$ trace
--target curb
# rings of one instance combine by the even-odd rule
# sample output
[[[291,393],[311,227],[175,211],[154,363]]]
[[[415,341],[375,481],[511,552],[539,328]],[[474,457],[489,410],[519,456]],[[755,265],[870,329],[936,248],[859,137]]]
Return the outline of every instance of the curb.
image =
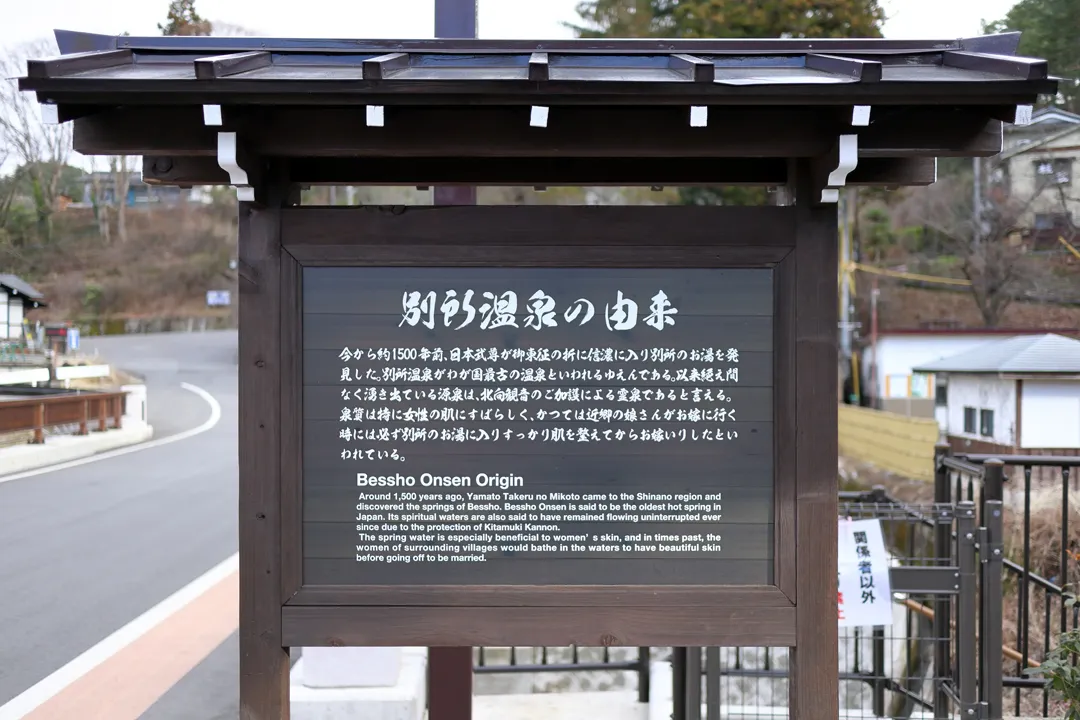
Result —
[[[149,425],[132,426],[89,436],[52,436],[43,445],[17,445],[0,450],[0,482],[6,476],[94,456],[103,452],[144,442],[153,437],[153,427]]]

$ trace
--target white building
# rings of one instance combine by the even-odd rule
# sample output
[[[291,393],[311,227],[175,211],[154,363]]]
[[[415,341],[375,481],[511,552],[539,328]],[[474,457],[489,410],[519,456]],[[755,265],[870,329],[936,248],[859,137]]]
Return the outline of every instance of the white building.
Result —
[[[0,341],[16,340],[22,337],[25,312],[32,309],[45,306],[44,297],[40,292],[17,276],[9,274],[0,274],[0,322]]]
[[[934,417],[935,379],[933,375],[914,372],[916,366],[952,356],[994,341],[1013,337],[1045,334],[1047,330],[1001,330],[981,329],[963,330],[953,329],[941,330],[917,329],[879,332],[876,345],[864,348],[861,359],[862,373],[870,395],[878,400],[877,406],[885,410],[913,416]],[[876,389],[869,379],[876,376]]]
[[[994,341],[944,359],[922,364],[914,368],[914,372],[932,374],[944,383],[944,401],[937,419],[954,448],[977,452],[1023,453],[1030,450],[1080,450],[1080,341],[1055,334],[1047,333]]]
[[[1003,152],[988,162],[994,166],[990,178],[990,192],[998,190],[1022,204],[1025,209],[1023,221],[1028,229],[1047,232],[1067,232],[1073,223],[1080,222],[1080,179],[1077,175],[1080,170],[1080,116],[1053,106],[1035,112],[1029,125],[1007,125]]]

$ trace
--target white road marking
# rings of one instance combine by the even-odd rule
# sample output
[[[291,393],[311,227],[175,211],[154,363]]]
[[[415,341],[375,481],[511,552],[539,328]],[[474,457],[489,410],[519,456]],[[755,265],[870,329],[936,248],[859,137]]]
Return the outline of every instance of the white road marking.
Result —
[[[0,707],[0,720],[20,720],[139,638],[156,627],[240,568],[238,552],[227,559],[143,614],[109,636],[12,700]]]
[[[199,396],[209,404],[211,412],[209,418],[199,426],[174,435],[104,452],[84,458],[79,459],[0,477],[0,484],[16,480],[59,471],[111,458],[145,450],[180,441],[208,431],[216,426],[221,419],[222,413],[220,404],[209,392],[197,386],[182,381],[181,387]]]

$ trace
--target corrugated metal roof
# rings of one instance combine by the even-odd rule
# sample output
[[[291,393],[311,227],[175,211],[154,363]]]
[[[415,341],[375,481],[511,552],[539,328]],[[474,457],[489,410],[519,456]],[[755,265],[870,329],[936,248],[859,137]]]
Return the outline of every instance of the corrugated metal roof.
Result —
[[[1080,374],[1080,341],[1051,333],[1016,337],[1005,340],[992,341],[962,353],[921,365],[913,370],[922,373],[1007,373],[1014,374],[1033,373]]]

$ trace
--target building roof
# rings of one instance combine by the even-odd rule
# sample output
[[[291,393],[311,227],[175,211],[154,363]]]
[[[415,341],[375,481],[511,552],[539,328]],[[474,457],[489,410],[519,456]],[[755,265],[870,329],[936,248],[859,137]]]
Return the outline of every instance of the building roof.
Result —
[[[147,183],[246,185],[229,180],[259,174],[272,157],[272,176],[296,184],[535,185],[787,185],[791,158],[812,158],[823,189],[835,177],[841,185],[925,185],[935,181],[937,156],[988,157],[1001,152],[1003,122],[1023,121],[1039,96],[1057,92],[1045,60],[1016,56],[1020,33],[945,40],[813,39],[335,40],[235,37],[127,37],[56,31],[61,57],[30,59],[19,88],[36,93],[46,119],[74,122],[74,149],[85,155],[143,155],[143,178]]]
[[[194,103],[213,103],[226,96],[264,103],[322,104],[333,97],[351,104],[377,96],[381,103],[414,95],[443,97],[481,93],[558,103],[579,103],[584,93],[650,104],[661,98],[743,104],[767,97],[834,99],[887,102],[905,94],[946,98],[1054,92],[1057,82],[1049,78],[1046,61],[1015,56],[1018,32],[963,40],[902,41],[879,39],[687,39],[672,40],[588,39],[546,41],[444,40],[330,40],[230,37],[116,37],[56,31],[61,57],[29,60],[27,76],[19,84],[61,103],[66,95],[107,94],[143,105],[170,95]]]
[[[1039,109],[1032,114],[1031,125],[1043,123],[1055,123],[1080,124],[1080,114],[1073,113],[1065,110],[1063,108],[1052,106],[1048,106]]]
[[[986,343],[962,353],[921,365],[913,370],[920,373],[1033,374],[1037,373],[1056,374],[1080,374],[1080,341],[1051,333],[1030,336],[1021,336]]]
[[[1014,147],[1000,154],[1000,159],[1007,159],[1040,149],[1051,143],[1080,131],[1080,125],[1076,124],[1067,124],[1063,127],[1052,131],[1036,140],[1029,142],[1023,142],[1019,143]],[[1048,148],[1052,152],[1055,148]]]
[[[0,286],[16,294],[22,295],[38,305],[44,306],[44,295],[39,291],[24,280],[13,274],[0,274]]]
[[[1080,328],[988,328],[984,327],[978,328],[968,327],[952,328],[943,327],[939,328],[906,328],[886,329],[878,331],[879,337],[892,336],[920,336],[941,337],[964,336],[1001,336],[1038,335],[1050,333],[1074,335],[1080,333]]]

